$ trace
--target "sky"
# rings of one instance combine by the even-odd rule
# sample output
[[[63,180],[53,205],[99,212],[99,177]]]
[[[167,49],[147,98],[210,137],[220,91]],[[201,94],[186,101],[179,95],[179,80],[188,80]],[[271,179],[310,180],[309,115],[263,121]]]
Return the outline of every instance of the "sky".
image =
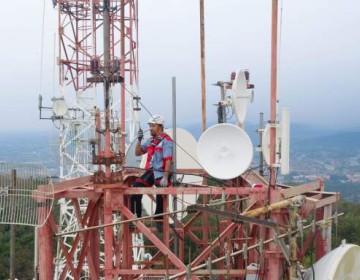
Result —
[[[321,0],[311,1],[279,0],[279,33],[278,108],[290,108],[292,123],[301,123],[332,128],[360,129],[360,48],[360,2],[356,0]],[[144,105],[153,114],[163,114],[168,122],[171,117],[171,77],[177,77],[177,122],[184,125],[201,122],[199,0],[139,0],[139,89]],[[56,13],[50,0],[11,1],[11,8],[0,10],[0,33],[2,38],[0,45],[0,94],[1,98],[0,131],[13,130],[39,130],[52,129],[51,121],[39,120],[38,95],[42,94],[45,103],[58,94],[58,89],[54,64],[54,39],[57,22]],[[258,123],[260,112],[264,112],[265,120],[269,120],[270,98],[270,60],[271,0],[205,0],[207,121],[216,122],[216,104],[220,98],[219,88],[211,85],[219,81],[228,81],[232,70],[249,69],[250,79],[255,86],[255,100],[248,107],[246,122]],[[141,110],[142,121],[148,117],[146,110]],[[42,37],[43,19],[45,32]]]

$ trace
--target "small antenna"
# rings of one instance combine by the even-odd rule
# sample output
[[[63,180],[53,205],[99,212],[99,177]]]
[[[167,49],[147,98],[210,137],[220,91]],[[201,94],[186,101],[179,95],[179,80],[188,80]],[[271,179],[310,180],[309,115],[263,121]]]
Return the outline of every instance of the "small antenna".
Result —
[[[271,125],[267,124],[263,133],[261,149],[262,149],[262,152],[265,163],[269,166],[270,164],[270,131]],[[281,126],[278,124],[273,124],[276,128],[276,157],[275,164],[280,164],[280,158],[279,153],[280,155],[281,133]]]
[[[287,107],[282,109],[281,136],[281,151],[280,149],[281,156],[280,167],[280,171],[282,175],[286,175],[289,174],[290,165],[289,160],[290,162],[290,151],[289,153],[290,147],[290,111]]]
[[[289,156],[290,134],[290,112],[288,108],[284,108],[282,111],[282,119],[280,124],[273,124],[276,128],[276,158],[275,163],[280,169],[281,174],[285,175],[289,174]],[[271,124],[267,124],[265,129],[263,133],[262,140],[261,148],[264,160],[267,165],[270,165],[270,130]]]
[[[54,98],[52,99],[53,103],[52,107],[53,113],[55,118],[63,118],[68,112],[68,107],[63,97],[59,97],[61,98]]]
[[[253,92],[254,86],[248,83],[249,81],[249,72],[246,70],[242,70],[237,72],[234,80],[232,86],[232,102],[233,108],[236,114],[237,119],[240,126],[243,128],[246,115],[248,101],[253,102],[254,97]]]

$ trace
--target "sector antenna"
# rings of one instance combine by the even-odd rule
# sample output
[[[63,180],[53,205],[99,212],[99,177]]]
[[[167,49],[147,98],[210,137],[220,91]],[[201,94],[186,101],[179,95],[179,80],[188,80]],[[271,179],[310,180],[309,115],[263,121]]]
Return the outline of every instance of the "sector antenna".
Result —
[[[270,133],[271,125],[267,124],[265,128],[263,133],[262,144],[262,151],[264,160],[267,165],[270,165]],[[280,164],[279,153],[280,155],[281,130],[282,132],[281,127],[280,125],[274,125],[276,130],[276,157],[275,164]]]
[[[270,130],[272,126],[275,126],[276,140],[275,146],[276,145],[275,151],[276,155],[275,160],[275,165],[280,168],[281,175],[285,175],[289,174],[289,163],[290,129],[290,112],[288,108],[282,108],[282,120],[280,124],[271,125],[267,124],[264,131],[262,135],[262,140],[261,149],[265,163],[269,166],[270,164]]]
[[[198,142],[197,148],[197,152],[200,164],[206,171],[210,175],[218,179],[231,179],[237,177],[245,172],[250,166],[253,156],[253,145],[248,135],[243,129],[231,124],[218,124],[207,129],[201,136]]]

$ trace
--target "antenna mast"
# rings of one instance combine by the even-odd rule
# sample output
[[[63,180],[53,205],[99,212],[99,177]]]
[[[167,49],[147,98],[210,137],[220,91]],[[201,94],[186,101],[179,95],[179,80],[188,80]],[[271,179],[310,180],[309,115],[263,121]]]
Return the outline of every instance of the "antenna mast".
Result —
[[[270,131],[270,188],[275,187],[276,179],[276,171],[274,165],[276,161],[276,129],[275,125],[276,123],[277,101],[277,38],[278,6],[278,0],[272,0],[272,20],[271,43],[271,88],[270,111],[270,126],[271,124]]]
[[[205,72],[205,38],[204,7],[204,0],[200,0],[200,28],[201,58],[201,92],[202,122],[202,131],[204,132],[206,129],[206,93]]]

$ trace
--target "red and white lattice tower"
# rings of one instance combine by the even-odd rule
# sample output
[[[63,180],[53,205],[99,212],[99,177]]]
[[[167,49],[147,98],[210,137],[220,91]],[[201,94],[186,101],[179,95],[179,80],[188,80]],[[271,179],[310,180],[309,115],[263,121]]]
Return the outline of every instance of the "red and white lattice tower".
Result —
[[[206,178],[203,184],[188,183],[167,188],[130,188],[140,171],[125,166],[126,131],[134,132],[130,126],[125,126],[131,117],[125,109],[132,106],[125,100],[136,95],[137,72],[137,1],[125,0],[117,1],[103,0],[99,1],[55,1],[59,14],[59,75],[62,95],[67,101],[74,100],[68,117],[58,120],[63,126],[82,118],[95,123],[91,152],[92,164],[96,166],[91,174],[62,181],[54,185],[54,191],[50,191],[44,186],[39,186],[38,190],[56,199],[64,199],[71,202],[73,211],[70,215],[74,225],[73,230],[64,228],[56,222],[59,212],[52,210],[44,226],[38,228],[39,280],[58,279],[210,279],[215,276],[219,279],[246,279],[251,276],[263,280],[288,278],[296,279],[299,269],[298,263],[304,260],[305,255],[315,239],[315,258],[319,259],[331,250],[331,222],[337,215],[334,210],[340,194],[324,192],[324,184],[322,180],[293,187],[278,184],[272,180],[268,181],[251,169],[234,178],[219,181],[209,177],[203,169],[175,169],[176,173],[191,174]],[[164,216],[155,222],[162,222],[162,231],[154,227],[154,216],[137,219],[130,210],[130,195],[141,194],[151,199],[156,195],[163,195]],[[176,218],[177,213],[169,213],[170,197],[174,196],[186,203],[186,196],[199,196],[198,204],[181,211],[188,212],[186,219]],[[54,275],[53,250],[55,239],[65,260]],[[134,258],[136,249],[146,249],[152,257]],[[45,203],[38,203],[39,214],[50,211]],[[135,235],[142,235],[146,243],[134,243]],[[271,133],[270,148],[274,157],[275,139]],[[96,90],[103,91],[103,97],[97,103]],[[276,84],[273,84],[272,99],[276,101]],[[277,12],[277,0],[273,0],[273,13]],[[271,164],[272,176],[276,175],[275,164]],[[277,19],[275,15],[273,30],[275,36]],[[210,147],[206,152],[212,153],[217,150]],[[276,56],[272,54],[272,61],[276,63]],[[303,230],[309,230],[308,234],[302,235]],[[304,239],[303,246],[297,245]],[[66,240],[73,233],[71,241]],[[92,107],[99,102],[97,109]],[[307,223],[309,216],[312,222]]]
[[[93,79],[97,67],[101,68],[104,64],[103,16],[104,6],[103,1],[95,0],[76,1],[72,0],[53,1],[58,15],[58,34],[59,98],[64,99],[69,108],[68,113],[65,117],[56,119],[55,123],[59,130],[60,178],[66,180],[93,174],[96,169],[92,162],[92,148],[96,144],[95,127],[96,108],[103,102],[98,93],[103,87],[99,81]],[[113,113],[112,128],[123,128],[112,135],[112,142],[116,145],[115,150],[120,151],[120,145],[124,145],[126,140],[130,142],[133,138],[137,118],[136,113],[133,109],[133,103],[138,95],[137,88],[138,67],[137,30],[137,1],[109,1],[109,20],[110,36],[109,51],[111,68],[118,72],[124,81],[121,87],[118,83],[113,83],[110,90],[112,94],[110,100]],[[71,231],[79,227],[76,217],[76,211],[84,212],[87,208],[89,201],[85,198],[80,198],[75,202],[70,199],[60,198],[58,202],[60,209],[59,226],[61,231]],[[55,279],[59,279],[67,260],[59,247],[55,259]],[[65,235],[64,243],[69,249],[72,245],[76,234]],[[121,132],[125,132],[125,125],[126,121],[128,139],[121,137]],[[84,265],[83,274],[88,276],[88,266]],[[78,248],[73,258],[78,259],[80,253]],[[72,275],[68,272],[66,278],[73,279]],[[102,119],[104,119],[104,112],[100,112]]]

